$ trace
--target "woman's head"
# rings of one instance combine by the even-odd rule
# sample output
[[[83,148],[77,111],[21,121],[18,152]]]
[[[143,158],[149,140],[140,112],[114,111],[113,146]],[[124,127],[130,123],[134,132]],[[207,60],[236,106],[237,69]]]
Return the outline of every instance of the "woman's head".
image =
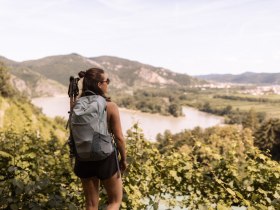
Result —
[[[89,68],[85,73],[83,83],[83,92],[86,92],[84,91],[89,90],[93,92],[98,95],[100,95],[106,98],[105,95],[107,92],[108,85],[110,81],[108,77],[107,73],[105,73],[103,69],[97,68]]]

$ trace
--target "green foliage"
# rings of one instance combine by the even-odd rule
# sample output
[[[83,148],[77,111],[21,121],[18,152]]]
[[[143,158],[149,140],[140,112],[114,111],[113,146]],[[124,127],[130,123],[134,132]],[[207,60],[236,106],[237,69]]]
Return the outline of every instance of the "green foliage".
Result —
[[[13,96],[15,92],[10,83],[10,75],[7,69],[4,65],[4,64],[0,62],[0,95],[4,97],[9,97]]]
[[[249,128],[253,131],[255,131],[259,126],[260,121],[256,112],[255,113],[255,109],[251,108],[253,109],[250,109],[248,113],[246,113],[242,122],[242,126],[245,128]]]
[[[177,96],[177,92],[169,89],[160,89],[148,88],[144,90],[135,90],[132,95],[124,94],[117,91],[113,92],[113,95],[115,95],[114,101],[116,101],[119,106],[124,107],[131,109],[135,109],[140,110],[144,112],[155,113],[159,113],[163,115],[171,115],[177,117],[183,115],[182,110],[182,106],[179,99],[180,95],[179,93]]]
[[[3,104],[2,109],[4,114],[3,119],[3,129],[8,129],[12,127],[14,131],[19,133],[27,129],[32,132],[36,132],[38,136],[40,136],[45,139],[49,139],[52,135],[59,139],[66,139],[65,127],[66,121],[58,117],[53,120],[49,118],[42,114],[41,110],[37,108],[33,105],[26,99],[13,98],[11,99],[8,98],[6,99],[3,98]],[[1,109],[1,104],[0,107]]]
[[[258,127],[259,123],[260,123],[265,120],[266,115],[262,112],[256,112],[254,108],[252,108],[248,111],[240,111],[239,109],[233,110],[231,105],[226,105],[228,106],[218,108],[213,106],[209,102],[205,102],[199,109],[201,111],[217,115],[224,116],[225,116],[226,120],[225,121],[226,124],[241,124],[246,128],[250,128],[254,130]]]
[[[265,103],[280,103],[280,101],[278,98],[277,100],[273,99],[266,98],[262,97],[243,96],[227,95],[215,95],[214,98],[220,98],[229,100],[246,101],[252,102]]]
[[[255,145],[259,147],[260,149],[264,151],[268,150],[270,154],[271,154],[273,159],[280,161],[280,152],[279,154],[280,148],[280,119],[278,118],[272,118],[262,124],[259,129],[255,132]]]
[[[141,129],[136,125],[128,132],[127,151],[129,166],[128,171],[124,175],[124,199],[122,205],[123,209],[145,209],[149,206],[158,206],[161,193],[163,189],[163,185],[161,175],[157,173],[158,169],[162,167],[162,161],[159,153],[155,146],[148,142],[144,140],[144,136],[140,131]]]
[[[180,101],[184,104],[190,106],[195,107],[202,110],[204,105],[208,103],[210,106],[209,113],[226,116],[228,118],[228,122],[233,124],[236,122],[240,123],[243,121],[242,117],[243,113],[249,112],[250,109],[254,108],[257,114],[260,121],[261,121],[266,117],[280,117],[280,109],[279,103],[280,99],[279,95],[274,94],[262,96],[253,96],[250,94],[240,94],[240,87],[231,87],[233,88],[219,89],[205,89],[189,88],[187,91],[187,96],[188,100]],[[231,109],[227,111],[227,107],[231,107]]]
[[[259,209],[261,205],[267,209],[270,205],[270,209],[275,209],[279,208],[280,196],[280,185],[279,181],[280,173],[280,165],[259,151],[253,144],[253,138],[251,130],[247,129],[242,130],[235,126],[220,128],[211,128],[204,131],[198,128],[173,135],[167,133],[160,138],[161,141],[158,147],[163,151],[161,158],[168,157],[173,157],[172,160],[166,161],[164,163],[166,167],[170,164],[175,164],[176,166],[170,167],[169,170],[176,179],[181,180],[180,186],[171,181],[171,177],[163,176],[166,183],[171,183],[167,191],[169,193],[175,186],[177,194],[182,201],[178,201],[178,197],[173,197],[179,205],[193,209],[199,209],[199,206],[205,206],[210,209],[216,204],[227,207],[233,206],[245,206],[251,209]],[[165,142],[170,142],[174,147]],[[173,148],[172,152],[169,148]]]
[[[170,104],[168,108],[168,112],[172,115],[176,117],[181,116],[183,115],[182,111],[182,107],[177,103],[173,103],[171,104]]]
[[[280,208],[280,165],[259,151],[253,144],[253,137],[250,129],[241,129],[236,126],[210,128],[205,130],[197,128],[173,135],[167,130],[163,136],[158,136],[161,141],[160,143],[147,142],[141,130],[136,123],[128,133],[127,146],[128,161],[129,165],[127,171],[123,174],[124,194],[122,209],[171,209],[176,206],[191,209],[227,209],[231,206],[244,206],[250,209],[264,209],[275,210]],[[0,133],[0,209],[79,209],[84,208],[84,200],[80,182],[73,173],[69,162],[68,149],[57,137],[51,134],[49,139],[43,139],[34,132],[27,129],[20,133],[16,132],[11,128]],[[105,202],[103,194],[100,202],[103,206]]]
[[[69,163],[67,147],[64,147],[55,137],[49,140],[41,139],[34,133],[27,131],[21,134],[16,133],[11,130],[0,133],[0,206],[1,209],[77,209],[77,205],[83,203],[81,196],[81,186],[78,184],[77,179],[72,173],[72,169]]]
[[[8,80],[9,75],[5,68],[6,67],[0,67],[0,82],[2,82],[4,92],[0,92],[0,129],[8,129],[12,128],[14,132],[22,132],[27,129],[31,132],[33,132],[40,136],[44,139],[49,139],[53,135],[59,139],[66,139],[65,127],[66,123],[65,120],[58,118],[58,117],[53,120],[49,118],[42,114],[41,110],[33,105],[30,101],[19,93],[11,89],[11,91],[8,91],[10,87]]]

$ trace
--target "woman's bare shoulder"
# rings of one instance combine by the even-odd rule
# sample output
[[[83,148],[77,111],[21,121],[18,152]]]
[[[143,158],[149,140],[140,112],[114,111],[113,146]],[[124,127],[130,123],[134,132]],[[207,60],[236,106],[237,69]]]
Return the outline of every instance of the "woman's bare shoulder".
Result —
[[[118,111],[118,107],[116,103],[112,102],[107,102],[107,110],[110,112]]]

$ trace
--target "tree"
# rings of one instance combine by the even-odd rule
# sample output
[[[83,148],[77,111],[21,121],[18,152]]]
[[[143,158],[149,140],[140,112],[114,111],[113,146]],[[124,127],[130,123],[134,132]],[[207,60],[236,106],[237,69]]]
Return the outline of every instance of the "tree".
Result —
[[[182,114],[182,108],[176,103],[171,103],[173,104],[169,105],[168,112],[172,115],[176,117],[181,116]]]
[[[231,105],[227,105],[222,111],[223,115],[227,115],[231,113],[232,107]]]
[[[272,118],[267,121],[263,123],[260,127],[255,133],[255,145],[259,147],[260,149],[265,151],[269,149],[271,156],[272,154],[272,158],[279,161],[280,159],[280,119],[276,118]]]
[[[3,97],[8,97],[13,95],[14,94],[14,90],[11,85],[10,82],[10,75],[6,67],[3,63],[0,62],[0,95],[5,96]]]
[[[209,102],[205,102],[202,108],[202,111],[209,112],[211,112],[212,111],[211,106]]]
[[[244,128],[250,128],[253,132],[258,126],[258,122],[257,113],[256,113],[254,108],[251,108],[248,113],[246,113],[245,117],[242,122],[243,129]]]

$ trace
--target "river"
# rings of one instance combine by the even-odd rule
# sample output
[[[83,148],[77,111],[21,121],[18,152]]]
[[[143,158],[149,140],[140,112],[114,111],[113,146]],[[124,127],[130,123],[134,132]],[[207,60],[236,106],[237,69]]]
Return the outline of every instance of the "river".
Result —
[[[185,129],[191,129],[198,126],[205,128],[221,124],[223,123],[223,118],[202,112],[190,107],[183,107],[183,112],[185,116],[183,117],[164,116],[157,114],[144,113],[139,111],[131,110],[123,108],[120,108],[120,116],[123,130],[124,134],[135,123],[139,123],[139,125],[143,130],[146,139],[151,141],[155,141],[155,138],[158,133],[162,133],[167,129],[174,133],[180,132]],[[42,108],[43,113],[50,117],[60,116],[68,118],[69,102],[68,96],[63,95],[61,96],[36,98],[32,99],[32,103],[38,107]]]

